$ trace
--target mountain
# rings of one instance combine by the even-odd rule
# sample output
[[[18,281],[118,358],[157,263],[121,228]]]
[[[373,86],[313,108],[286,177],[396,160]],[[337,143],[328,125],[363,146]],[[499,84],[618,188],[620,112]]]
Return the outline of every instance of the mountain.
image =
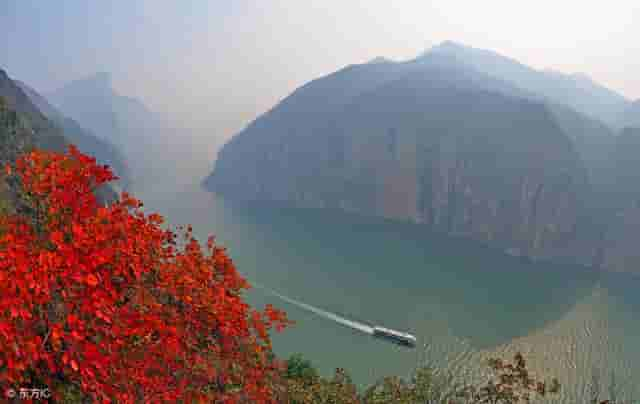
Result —
[[[512,89],[505,94],[526,98],[532,101],[544,103],[552,113],[556,121],[564,132],[571,138],[590,175],[590,179],[596,183],[602,182],[606,154],[601,151],[613,147],[615,140],[614,128],[620,125],[620,113],[628,103],[623,97],[599,85],[583,74],[566,75],[550,71],[539,71],[526,66],[515,60],[490,51],[468,47],[451,41],[446,41],[426,52],[418,59],[436,55],[444,55],[497,79],[506,81],[518,90]],[[604,123],[609,119],[611,126]],[[610,119],[606,117],[607,113],[611,115]]]
[[[614,147],[616,140],[615,132],[606,125],[600,121],[582,114],[567,106],[562,104],[546,102],[547,107],[552,114],[559,127],[568,135],[575,147],[589,174],[589,179],[592,185],[597,187],[608,180],[608,155],[606,151]]]
[[[15,110],[10,107],[4,97],[0,95],[0,164],[3,168],[6,163],[15,161],[17,157],[27,151],[35,145],[35,134],[28,121],[18,114]]]
[[[369,64],[389,63],[394,63],[389,59],[381,56],[377,56],[379,57],[376,57],[367,62]]]
[[[579,122],[570,121],[567,110],[552,111],[545,99],[508,81],[486,74],[447,52],[432,52],[412,61],[400,63],[387,62],[353,65],[302,86],[231,139],[219,152],[214,171],[205,181],[206,188],[235,199],[273,201],[307,207],[337,208],[360,213],[423,223],[443,232],[477,239],[510,252],[536,258],[570,259],[590,264],[598,259],[597,238],[582,218],[590,216],[582,200],[590,193],[588,172],[580,153],[564,128],[582,125],[581,115],[572,116]],[[557,114],[564,114],[566,122],[558,123]]]
[[[624,209],[634,206],[640,206],[640,128],[624,128],[616,138],[614,146],[606,150],[608,164],[607,168],[608,172],[606,177],[608,181],[603,184],[604,191],[608,197],[608,202],[607,207],[618,211]]]
[[[101,138],[110,140],[114,143],[119,144],[117,136],[120,132],[112,103],[113,93],[111,87],[111,76],[106,73],[99,73],[91,77],[72,82],[50,94],[45,94],[46,98],[62,112]]]
[[[29,125],[28,121],[15,112],[8,104],[4,97],[0,96],[0,165],[3,167],[8,163],[15,161],[18,156],[29,150],[33,146],[35,142],[33,129]],[[14,211],[19,201],[15,186],[7,182],[3,178],[0,182],[0,214]]]
[[[18,83],[10,78],[4,70],[0,69],[0,129],[2,136],[0,150],[0,162],[4,164],[9,161],[13,161],[17,156],[33,147],[60,152],[65,151],[69,143],[62,130],[46,117],[31,100],[18,84]],[[97,196],[100,203],[107,203],[116,196],[111,185],[101,186],[97,191]],[[0,190],[0,200],[8,200],[15,199],[15,195],[9,190]]]
[[[153,181],[152,178],[160,179],[166,175],[162,162],[162,157],[168,148],[166,141],[172,134],[166,125],[140,101],[134,98],[123,96],[114,91],[110,74],[106,73],[98,73],[92,76],[69,83],[47,95],[47,99],[61,111],[100,138],[113,144],[123,152],[130,168],[132,182]]]
[[[637,100],[625,111],[623,127],[629,127],[640,128],[640,100]]]
[[[450,41],[446,41],[426,52],[424,56],[435,53],[448,55],[456,58],[491,76],[512,82],[521,88],[544,97],[552,102],[569,106],[579,112],[601,121],[615,129],[620,128],[622,124],[621,120],[630,103],[625,97],[595,82],[584,74],[565,74],[551,71],[536,70],[517,61],[489,50],[477,49]]]
[[[58,109],[54,107],[41,95],[32,88],[19,81],[15,81],[30,99],[33,103],[49,120],[62,129],[66,137],[82,151],[95,157],[99,163],[109,165],[115,173],[120,178],[119,185],[126,189],[129,181],[129,170],[121,151],[109,142],[99,138],[86,129],[82,128],[76,121],[63,115]]]
[[[67,142],[61,130],[51,123],[39,109],[35,106],[24,92],[7,74],[4,70],[0,69],[0,96],[4,98],[7,108],[20,115],[24,120],[28,121],[28,125],[34,133],[34,141],[36,146],[46,149],[58,151],[65,151]]]
[[[607,267],[617,271],[626,271],[630,268],[640,268],[640,252],[637,246],[637,239],[640,232],[640,158],[640,128],[625,128],[617,138],[615,147],[609,152],[610,166],[610,181],[606,190],[607,200],[605,207],[610,213],[609,218],[610,222],[606,232],[604,261]]]

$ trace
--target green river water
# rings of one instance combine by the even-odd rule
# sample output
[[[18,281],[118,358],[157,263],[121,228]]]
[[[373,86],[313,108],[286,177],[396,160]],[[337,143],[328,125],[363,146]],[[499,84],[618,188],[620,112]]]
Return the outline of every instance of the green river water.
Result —
[[[625,275],[599,274],[577,266],[529,262],[469,241],[433,234],[427,227],[362,217],[335,211],[246,206],[231,202],[201,189],[196,183],[158,187],[151,185],[133,191],[144,202],[146,209],[164,214],[172,224],[193,224],[196,234],[204,240],[208,234],[215,234],[219,243],[225,245],[241,273],[251,281],[261,284],[291,298],[355,320],[411,332],[419,338],[417,349],[407,349],[374,338],[291,304],[258,289],[248,292],[249,302],[259,306],[269,302],[285,310],[297,324],[274,337],[274,350],[283,357],[300,351],[328,376],[337,366],[347,369],[358,384],[365,385],[384,375],[408,375],[416,365],[427,362],[441,366],[463,363],[477,365],[466,377],[483,379],[482,362],[491,355],[509,357],[517,351],[523,351],[533,370],[558,377],[564,386],[563,402],[581,402],[595,371],[599,374],[603,392],[613,375],[620,389],[640,400],[640,280]]]

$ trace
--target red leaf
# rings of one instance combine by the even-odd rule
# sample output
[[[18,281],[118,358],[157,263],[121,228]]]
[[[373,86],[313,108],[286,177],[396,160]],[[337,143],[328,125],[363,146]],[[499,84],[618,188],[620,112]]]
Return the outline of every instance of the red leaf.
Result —
[[[98,283],[98,279],[95,275],[91,274],[88,274],[86,278],[86,283],[90,286],[95,287]]]

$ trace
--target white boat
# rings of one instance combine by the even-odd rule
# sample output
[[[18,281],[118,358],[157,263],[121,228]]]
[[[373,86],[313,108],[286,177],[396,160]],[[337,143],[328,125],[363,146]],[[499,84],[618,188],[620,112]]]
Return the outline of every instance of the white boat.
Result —
[[[386,328],[385,327],[375,326],[373,329],[373,336],[379,338],[385,339],[395,343],[401,345],[409,347],[415,347],[417,342],[416,337],[410,334]]]

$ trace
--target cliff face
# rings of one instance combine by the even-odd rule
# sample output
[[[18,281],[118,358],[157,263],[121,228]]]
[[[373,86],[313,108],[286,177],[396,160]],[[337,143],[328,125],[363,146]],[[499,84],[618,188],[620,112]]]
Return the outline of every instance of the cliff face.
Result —
[[[638,247],[638,234],[640,234],[640,162],[638,156],[640,156],[640,128],[626,128],[617,137],[615,145],[609,155],[610,161],[610,180],[605,189],[608,202],[605,206],[609,220],[604,241],[604,266],[616,271],[631,271],[640,272],[640,251]]]
[[[640,100],[636,100],[625,112],[623,123],[623,127],[629,127],[640,128]]]
[[[124,157],[120,150],[114,145],[107,141],[99,138],[89,131],[83,128],[74,120],[65,116],[48,102],[44,97],[35,90],[24,83],[17,81],[15,82],[24,92],[35,106],[54,124],[63,131],[65,136],[83,152],[94,156],[100,164],[108,164],[119,178],[118,184],[125,189],[127,188],[129,179],[129,170]]]
[[[52,121],[48,119],[29,97],[17,82],[12,79],[0,68],[0,96],[2,100],[0,108],[0,133],[1,137],[0,144],[0,163],[14,160],[17,156],[34,147],[60,152],[65,152],[69,143],[62,129]],[[98,200],[102,203],[109,203],[116,195],[111,185],[107,184],[97,190]]]
[[[60,130],[53,125],[44,115],[31,101],[21,88],[8,76],[6,72],[0,69],[0,94],[5,100],[8,108],[16,112],[29,121],[29,125],[34,134],[34,141],[37,147],[59,151],[63,151],[66,147],[67,141]]]
[[[462,235],[489,243],[513,254],[522,254],[535,258],[564,258],[589,264],[597,260],[598,250],[595,241],[581,235],[581,217],[587,216],[582,201],[588,192],[587,172],[571,140],[556,122],[546,105],[516,97],[520,91],[506,83],[493,79],[451,59],[437,56],[406,64],[381,63],[353,66],[303,87],[237,135],[220,151],[214,172],[205,182],[209,188],[234,198],[278,201],[311,207],[336,207],[355,212],[423,223],[450,234]]]
[[[31,149],[35,142],[33,129],[30,127],[28,122],[12,109],[7,104],[4,97],[0,95],[0,166],[4,167],[6,163],[15,161],[18,156]]]

